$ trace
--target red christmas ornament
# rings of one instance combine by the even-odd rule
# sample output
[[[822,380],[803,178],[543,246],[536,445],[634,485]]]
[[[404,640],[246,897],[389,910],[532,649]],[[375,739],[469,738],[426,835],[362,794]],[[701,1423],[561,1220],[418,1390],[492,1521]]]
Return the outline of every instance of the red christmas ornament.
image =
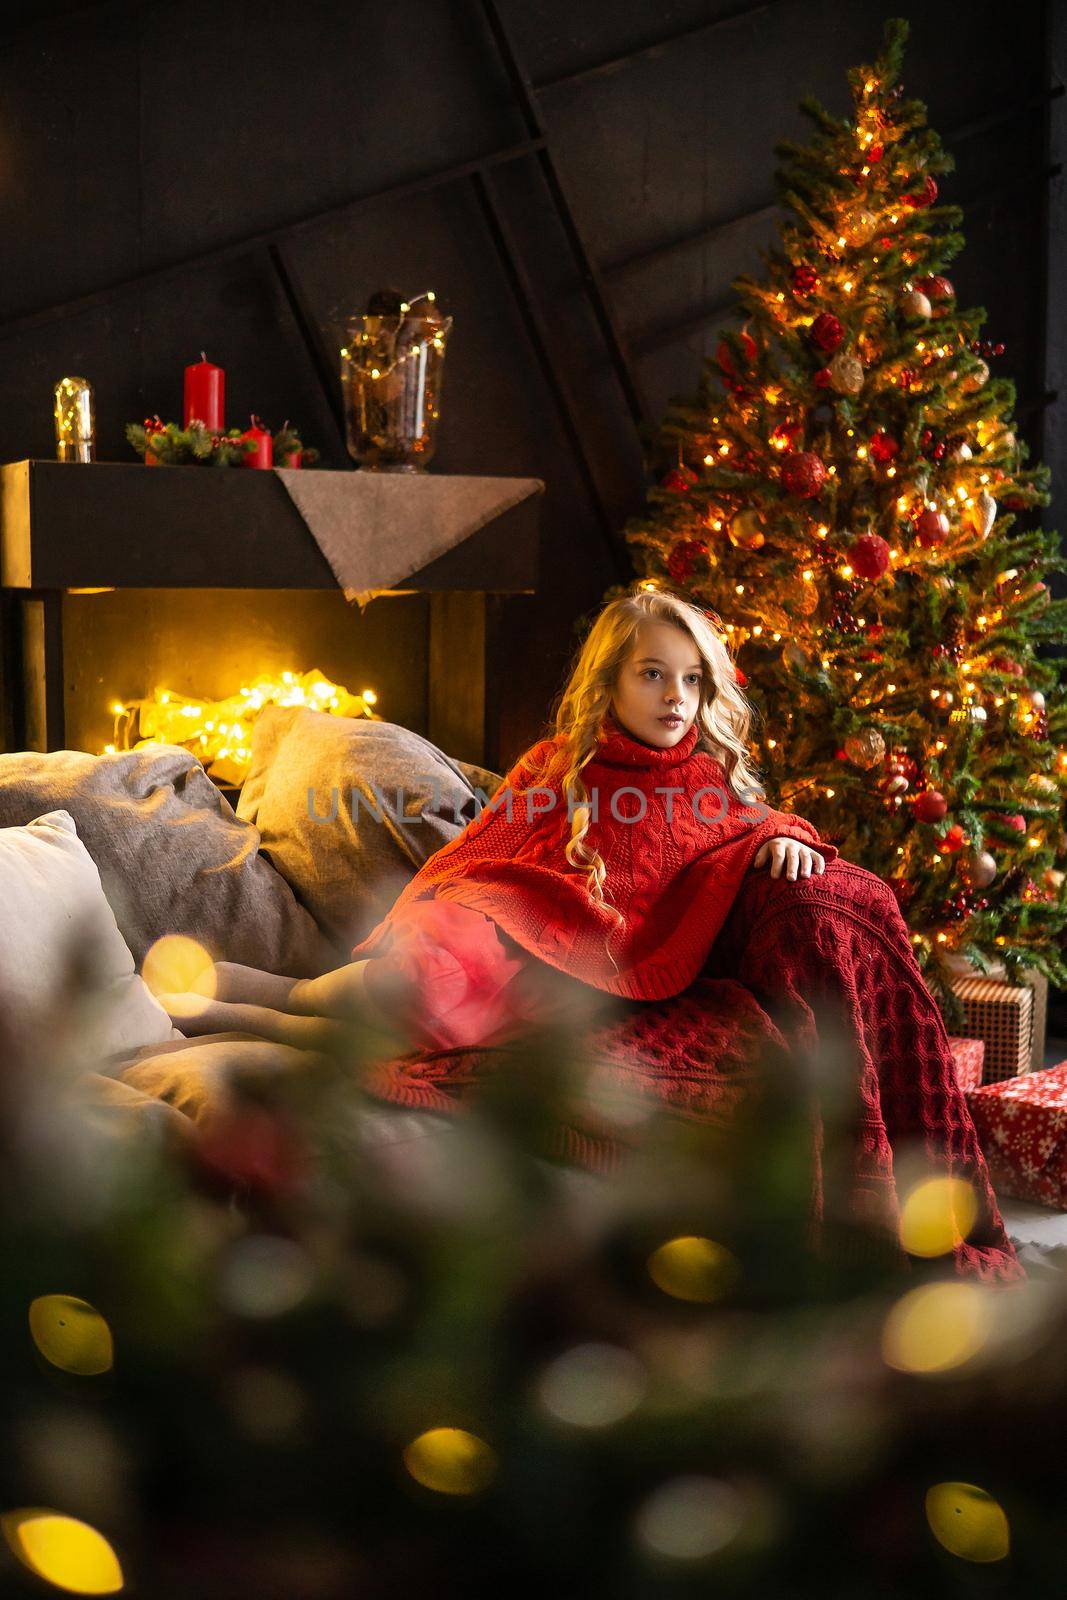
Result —
[[[879,465],[889,465],[896,457],[901,449],[899,443],[894,437],[883,430],[879,430],[870,437],[869,444],[869,454]]]
[[[1027,826],[1025,817],[1021,814],[994,814],[994,820],[998,821],[1008,828],[1020,833],[1025,833]]]
[[[790,273],[790,280],[791,286],[797,294],[802,295],[810,294],[819,282],[818,274],[813,267],[805,263],[793,264]]]
[[[920,544],[927,548],[942,544],[950,530],[950,524],[944,513],[928,508],[920,514],[915,523],[915,531]]]
[[[678,494],[687,493],[697,480],[697,474],[683,464],[670,469],[661,482],[661,487],[669,492]]]
[[[791,452],[782,461],[781,480],[788,493],[805,498],[811,498],[819,493],[826,479],[826,470],[820,458],[814,452]]]
[[[826,388],[830,386],[832,381],[832,375],[828,366],[817,370],[814,374],[813,379],[816,386],[820,388]]]
[[[883,775],[878,785],[881,792],[891,798],[906,793],[918,774],[918,765],[903,747],[896,746],[890,751],[885,762]]]
[[[879,535],[867,533],[857,537],[849,552],[850,563],[855,571],[862,577],[871,581],[877,580],[888,570],[890,563],[890,548],[886,540]]]
[[[870,147],[868,154],[868,158],[871,163],[877,164],[883,159],[884,153],[884,146],[880,143],[876,143]]]
[[[716,360],[722,372],[731,378],[736,379],[737,375],[733,352],[728,342],[723,338],[718,344],[716,351]],[[757,352],[757,346],[755,341],[746,329],[739,334],[746,361],[750,363],[755,359]]]
[[[966,836],[963,827],[958,824],[953,824],[941,839],[941,849],[946,853],[956,853],[962,848],[966,840]]]
[[[832,313],[824,312],[815,318],[810,330],[812,341],[820,350],[830,353],[836,350],[843,341],[844,331],[842,324]]]
[[[921,821],[925,823],[933,823],[939,821],[946,815],[948,807],[947,802],[942,794],[938,790],[929,789],[921,791],[915,796],[914,805],[914,814]]]
[[[1022,664],[1004,656],[996,656],[991,659],[989,664],[992,669],[1014,676],[1023,677],[1025,669]]]
[[[934,275],[914,280],[914,287],[934,302],[946,300],[955,297],[955,290],[953,284],[946,277],[939,275]]]
[[[939,193],[936,181],[932,175],[927,175],[924,179],[919,191],[915,194],[909,194],[904,197],[906,205],[914,209],[920,209],[932,205],[937,198]]]
[[[803,432],[802,424],[795,422],[781,422],[771,431],[771,442],[778,448],[794,447]]]
[[[708,545],[702,540],[682,540],[673,547],[668,558],[668,569],[673,582],[684,583],[696,569],[698,561],[708,555]]]
[[[901,878],[894,878],[889,880],[889,885],[895,897],[902,912],[906,911],[916,892],[916,884],[909,880]]]
[[[736,683],[742,688],[747,686],[748,681],[747,677],[741,669],[735,665],[735,675]]]

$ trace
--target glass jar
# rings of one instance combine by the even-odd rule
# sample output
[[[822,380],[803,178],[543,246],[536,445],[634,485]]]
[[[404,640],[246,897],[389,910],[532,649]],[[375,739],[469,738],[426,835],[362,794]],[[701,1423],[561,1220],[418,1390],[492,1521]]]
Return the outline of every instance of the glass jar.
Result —
[[[413,305],[406,313],[393,315],[360,315],[349,320],[347,345],[341,350],[341,370],[348,453],[365,470],[408,472],[425,470],[435,450],[445,349],[453,319],[430,308],[424,313]]]

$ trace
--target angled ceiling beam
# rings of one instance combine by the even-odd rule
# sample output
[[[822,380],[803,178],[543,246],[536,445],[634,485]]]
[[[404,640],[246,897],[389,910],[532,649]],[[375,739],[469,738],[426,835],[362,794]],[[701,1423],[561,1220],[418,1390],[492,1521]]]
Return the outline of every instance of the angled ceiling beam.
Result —
[[[163,283],[189,272],[230,260],[291,240],[323,224],[340,220],[378,202],[402,199],[468,178],[473,174],[528,157],[538,151],[541,141],[533,138],[475,159],[358,196],[280,225],[124,278],[87,294],[56,302],[0,323],[0,338],[12,336],[97,308],[115,298],[147,286]]]

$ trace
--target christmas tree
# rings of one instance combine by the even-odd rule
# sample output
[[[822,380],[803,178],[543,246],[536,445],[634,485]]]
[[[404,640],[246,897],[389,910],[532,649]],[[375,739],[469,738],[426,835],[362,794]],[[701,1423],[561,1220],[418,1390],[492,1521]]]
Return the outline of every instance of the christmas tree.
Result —
[[[845,856],[888,879],[909,922],[919,962],[953,1017],[941,955],[957,951],[985,972],[998,959],[1012,974],[1033,965],[1061,984],[1067,977],[1058,942],[1067,924],[1061,822],[1067,716],[1057,682],[1067,623],[1067,600],[1051,600],[1045,577],[1062,566],[1056,533],[1024,524],[1028,513],[1050,501],[1048,467],[1024,468],[1030,451],[1012,430],[1015,384],[988,369],[1004,346],[978,338],[985,308],[962,309],[943,268],[963,249],[962,208],[938,202],[937,175],[954,169],[918,100],[905,98],[899,76],[908,23],[890,18],[877,62],[848,71],[854,112],[838,119],[808,95],[800,107],[817,129],[810,143],[776,144],[781,244],[760,254],[767,273],[734,280],[743,328],[726,330],[705,365],[696,400],[672,401],[653,447],[660,478],[645,513],[625,530],[643,581],[684,590],[720,620],[757,714],[754,753],[773,803],[806,814]]]

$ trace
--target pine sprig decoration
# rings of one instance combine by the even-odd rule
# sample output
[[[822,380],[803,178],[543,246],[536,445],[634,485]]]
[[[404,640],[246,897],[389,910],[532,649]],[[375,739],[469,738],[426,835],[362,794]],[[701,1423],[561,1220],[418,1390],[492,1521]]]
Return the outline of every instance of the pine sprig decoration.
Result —
[[[143,424],[129,424],[126,428],[126,438],[136,452],[144,459],[150,451],[160,465],[185,465],[204,464],[221,467],[239,466],[246,454],[255,448],[254,442],[243,439],[241,429],[232,429],[224,434],[212,434],[204,424],[194,419],[187,429],[172,423],[162,424],[158,417]]]
[[[1051,500],[1049,467],[1028,465],[1029,449],[1014,432],[1015,384],[989,367],[1004,347],[981,337],[986,309],[961,306],[945,270],[965,246],[962,208],[941,198],[938,182],[956,163],[900,81],[908,22],[891,18],[876,62],[849,69],[852,115],[835,117],[810,96],[800,103],[813,137],[775,145],[780,226],[775,247],[760,253],[762,272],[734,279],[739,327],[724,329],[701,374],[696,396],[673,399],[648,450],[656,488],[626,531],[642,579],[685,590],[723,618],[727,644],[744,669],[757,717],[754,757],[777,804],[802,810],[843,853],[889,880],[911,925],[916,955],[933,980],[940,956],[959,951],[978,965],[1034,966],[1067,983],[1064,800],[1067,784],[1067,703],[1059,681],[1067,643],[1067,599],[1051,597],[1047,579],[1065,570],[1057,535],[1032,520]],[[929,823],[916,797],[931,789],[945,798],[945,815]],[[882,761],[856,765],[847,751],[877,749],[876,733],[886,745]],[[1023,818],[1024,830],[994,823],[997,814]]]

